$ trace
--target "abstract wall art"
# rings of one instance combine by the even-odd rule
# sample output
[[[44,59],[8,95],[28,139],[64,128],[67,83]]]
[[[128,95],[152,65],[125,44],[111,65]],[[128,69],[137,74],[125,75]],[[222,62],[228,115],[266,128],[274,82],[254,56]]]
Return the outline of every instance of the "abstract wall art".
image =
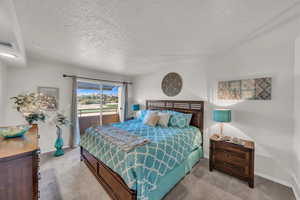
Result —
[[[247,79],[241,80],[219,81],[218,84],[218,89],[217,93],[218,99],[223,100],[271,100],[272,94],[272,78],[270,77],[264,77],[266,78]]]

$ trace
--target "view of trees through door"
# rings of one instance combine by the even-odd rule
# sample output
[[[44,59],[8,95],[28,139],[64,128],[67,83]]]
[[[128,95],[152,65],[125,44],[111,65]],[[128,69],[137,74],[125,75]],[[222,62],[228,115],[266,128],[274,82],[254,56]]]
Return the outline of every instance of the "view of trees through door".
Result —
[[[77,95],[78,105],[77,107],[78,111],[79,124],[81,135],[87,127],[93,126],[106,125],[112,123],[119,122],[119,113],[120,101],[119,103],[120,90],[119,86],[110,85],[106,84],[99,84],[83,82],[78,83]]]

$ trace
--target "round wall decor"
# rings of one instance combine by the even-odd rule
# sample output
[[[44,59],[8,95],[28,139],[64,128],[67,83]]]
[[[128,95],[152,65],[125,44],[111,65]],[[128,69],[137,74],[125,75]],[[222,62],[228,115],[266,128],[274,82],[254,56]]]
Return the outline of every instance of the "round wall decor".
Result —
[[[174,72],[170,72],[172,73],[168,73],[163,79],[161,85],[161,87],[163,91],[166,95],[171,97],[179,94],[182,88],[183,82],[182,84],[182,79],[180,75]]]

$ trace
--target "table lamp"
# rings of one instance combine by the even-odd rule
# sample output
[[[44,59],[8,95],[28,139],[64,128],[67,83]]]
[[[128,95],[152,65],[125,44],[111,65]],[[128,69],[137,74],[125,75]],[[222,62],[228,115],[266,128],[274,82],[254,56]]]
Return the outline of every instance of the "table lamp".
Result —
[[[220,136],[221,138],[225,137],[223,135],[223,123],[227,123],[231,122],[231,110],[227,109],[215,109],[213,112],[213,120],[216,122],[220,122]]]
[[[132,108],[131,108],[134,113],[134,117],[136,117],[136,111],[139,111],[140,109],[140,105],[138,104],[132,104]]]

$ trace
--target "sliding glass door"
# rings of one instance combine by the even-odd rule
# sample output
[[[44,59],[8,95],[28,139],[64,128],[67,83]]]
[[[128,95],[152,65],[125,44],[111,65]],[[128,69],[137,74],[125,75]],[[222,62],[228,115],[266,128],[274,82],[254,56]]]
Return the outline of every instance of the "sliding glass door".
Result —
[[[119,108],[121,103],[119,86],[115,85],[97,83],[85,82],[78,82],[78,87],[77,91],[78,97],[77,96],[78,102],[78,115],[79,121],[80,133],[83,134],[85,129],[92,126],[98,126],[105,125],[113,123],[120,121],[119,114],[120,109]]]
[[[119,113],[118,106],[121,100],[118,97],[118,91],[119,86],[109,85],[102,85],[102,100],[101,107],[102,105],[101,112],[102,120],[102,124],[105,125],[112,123],[119,122]]]

